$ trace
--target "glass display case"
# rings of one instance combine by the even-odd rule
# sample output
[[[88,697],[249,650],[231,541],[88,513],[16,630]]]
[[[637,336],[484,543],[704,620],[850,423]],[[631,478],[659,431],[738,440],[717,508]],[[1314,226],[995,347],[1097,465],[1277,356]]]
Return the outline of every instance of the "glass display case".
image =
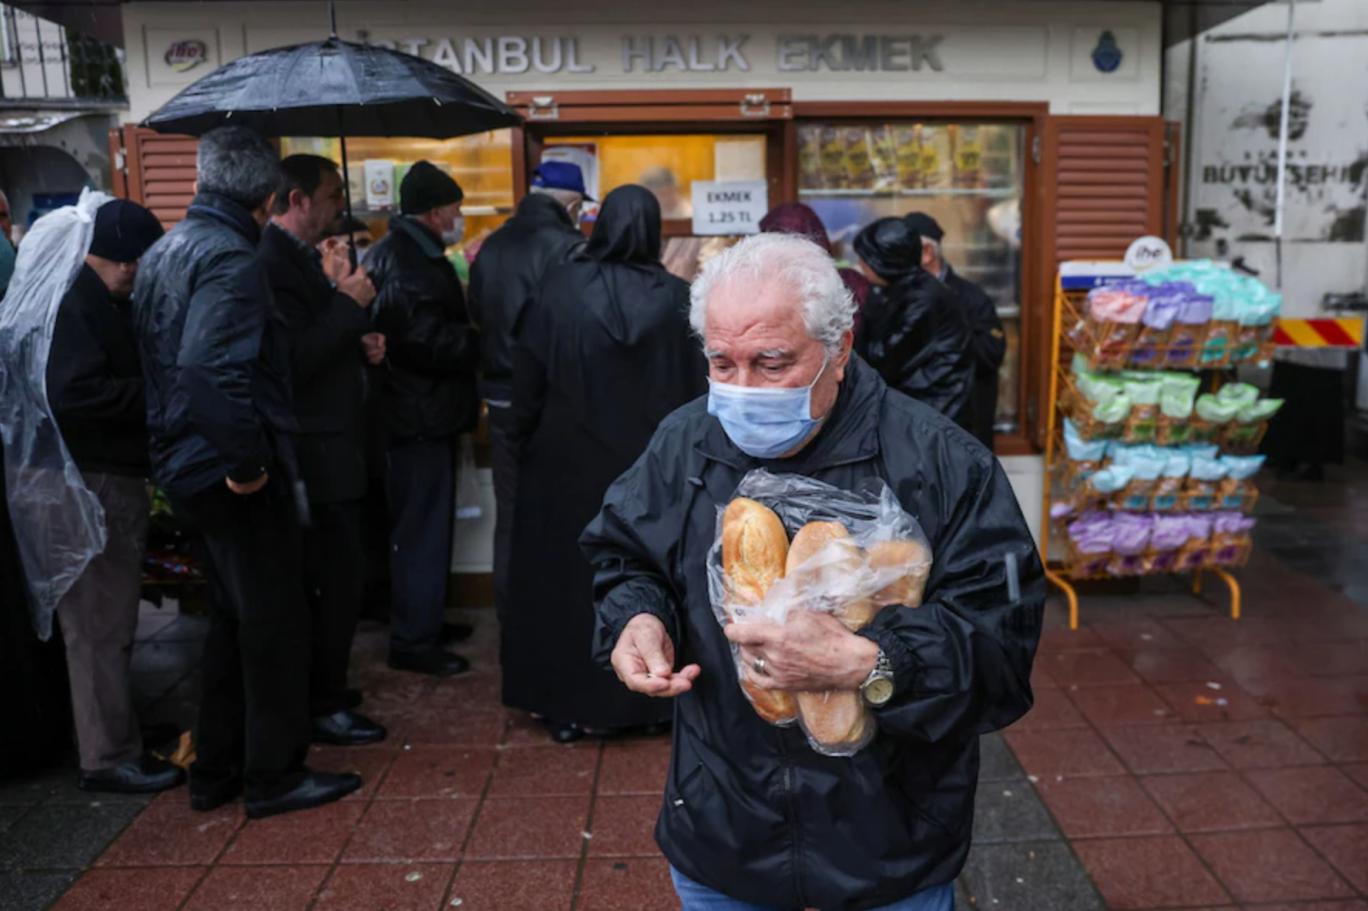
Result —
[[[850,244],[861,229],[875,219],[921,210],[935,218],[945,232],[941,251],[957,272],[982,286],[996,304],[1008,339],[1008,352],[1000,375],[995,429],[1002,434],[1020,430],[1021,246],[1021,205],[1024,188],[1023,152],[1027,127],[1018,123],[897,121],[877,123],[805,122],[797,126],[798,198],[816,211],[826,226],[838,258],[854,262]]]

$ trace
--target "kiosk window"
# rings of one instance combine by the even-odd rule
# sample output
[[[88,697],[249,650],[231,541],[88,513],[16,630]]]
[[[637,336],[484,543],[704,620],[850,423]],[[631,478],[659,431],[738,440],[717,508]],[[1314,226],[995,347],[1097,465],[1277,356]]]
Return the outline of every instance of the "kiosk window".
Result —
[[[838,258],[855,261],[850,245],[858,231],[873,220],[920,210],[933,216],[946,232],[942,247],[945,260],[963,276],[981,285],[996,303],[1008,338],[1008,353],[999,376],[1000,388],[995,426],[998,432],[1009,433],[1019,429],[1020,248],[1024,127],[1019,124],[895,122],[869,124],[809,123],[798,126],[799,198],[815,210],[826,225]]]

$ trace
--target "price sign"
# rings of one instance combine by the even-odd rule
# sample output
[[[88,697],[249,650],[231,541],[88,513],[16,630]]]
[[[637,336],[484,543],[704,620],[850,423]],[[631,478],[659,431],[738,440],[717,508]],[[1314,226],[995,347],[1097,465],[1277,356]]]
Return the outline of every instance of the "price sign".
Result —
[[[692,185],[693,219],[693,233],[697,235],[734,235],[759,233],[759,223],[768,210],[767,185],[763,180],[750,181],[694,181]]]
[[[1124,261],[1135,272],[1142,272],[1153,268],[1170,265],[1174,262],[1172,252],[1166,241],[1156,236],[1142,236],[1132,243],[1125,254]]]

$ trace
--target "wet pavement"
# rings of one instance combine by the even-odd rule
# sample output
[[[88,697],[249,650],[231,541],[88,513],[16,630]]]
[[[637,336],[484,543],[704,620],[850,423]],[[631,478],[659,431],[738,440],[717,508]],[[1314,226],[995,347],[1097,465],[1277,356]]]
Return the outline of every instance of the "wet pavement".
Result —
[[[1265,484],[1255,559],[1241,573],[1246,617],[1230,622],[1219,585],[1196,598],[1174,580],[1152,580],[1137,592],[1083,596],[1081,630],[1065,630],[1062,604],[1052,600],[1035,675],[1037,707],[1007,733],[985,737],[973,852],[959,884],[959,909],[1062,911],[1159,908],[1368,911],[1368,466],[1358,463],[1320,484]],[[469,648],[477,670],[463,677],[437,682],[391,671],[383,665],[384,629],[367,624],[358,639],[355,667],[368,697],[364,711],[391,726],[390,740],[373,748],[314,748],[310,762],[321,769],[361,771],[367,783],[359,793],[323,809],[247,823],[238,804],[206,815],[190,813],[184,789],[150,800],[87,795],[74,788],[74,770],[62,769],[34,781],[0,783],[0,909],[228,909],[588,911],[651,911],[678,907],[651,833],[668,759],[668,741],[653,738],[552,746],[539,727],[499,706],[496,632],[491,611],[470,611],[478,630]],[[186,723],[193,715],[200,619],[147,609],[134,656],[145,719]]]

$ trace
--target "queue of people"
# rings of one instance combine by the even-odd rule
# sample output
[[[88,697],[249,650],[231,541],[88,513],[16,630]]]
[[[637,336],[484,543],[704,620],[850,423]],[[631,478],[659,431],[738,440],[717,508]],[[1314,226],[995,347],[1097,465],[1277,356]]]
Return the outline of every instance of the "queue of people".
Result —
[[[675,756],[659,833],[685,907],[759,907],[715,900],[940,909],[967,845],[978,734],[1009,723],[1030,707],[1029,666],[1041,618],[1041,567],[1000,465],[963,427],[988,442],[1003,335],[989,299],[944,263],[939,225],[923,213],[875,221],[854,240],[860,269],[837,270],[820,220],[805,205],[780,206],[753,236],[714,256],[691,287],[662,266],[662,210],[651,190],[628,184],[606,195],[587,240],[578,225],[587,193],[577,166],[545,161],[515,215],[481,245],[466,291],[444,251],[462,237],[462,188],[439,167],[420,161],[405,173],[390,230],[355,262],[337,164],[319,156],[279,157],[261,136],[230,126],[200,139],[196,196],[183,221],[163,236],[154,215],[129,201],[99,206],[87,255],[57,310],[46,393],[77,472],[98,502],[108,538],[56,607],[67,653],[84,789],[149,792],[180,785],[183,771],[144,752],[132,706],[129,669],[150,478],[203,541],[212,612],[188,798],[201,811],[242,797],[252,818],[315,807],[358,789],[359,776],[310,770],[308,744],[367,745],[388,736],[347,680],[366,578],[367,488],[382,478],[388,530],[390,668],[437,677],[464,673],[471,663],[449,647],[472,631],[444,621],[454,518],[455,442],[488,408],[498,512],[495,573],[504,704],[542,719],[555,742],[675,726]],[[750,467],[802,474],[845,487],[880,476],[924,527],[937,559],[924,606],[889,609],[857,635],[833,624],[721,630],[712,615],[703,574],[718,508]],[[874,676],[893,681],[894,699],[876,710],[881,736],[852,762],[834,765],[753,716],[734,684],[736,650],[762,688],[860,690]],[[798,879],[787,872],[799,842],[814,845],[813,865]]]

